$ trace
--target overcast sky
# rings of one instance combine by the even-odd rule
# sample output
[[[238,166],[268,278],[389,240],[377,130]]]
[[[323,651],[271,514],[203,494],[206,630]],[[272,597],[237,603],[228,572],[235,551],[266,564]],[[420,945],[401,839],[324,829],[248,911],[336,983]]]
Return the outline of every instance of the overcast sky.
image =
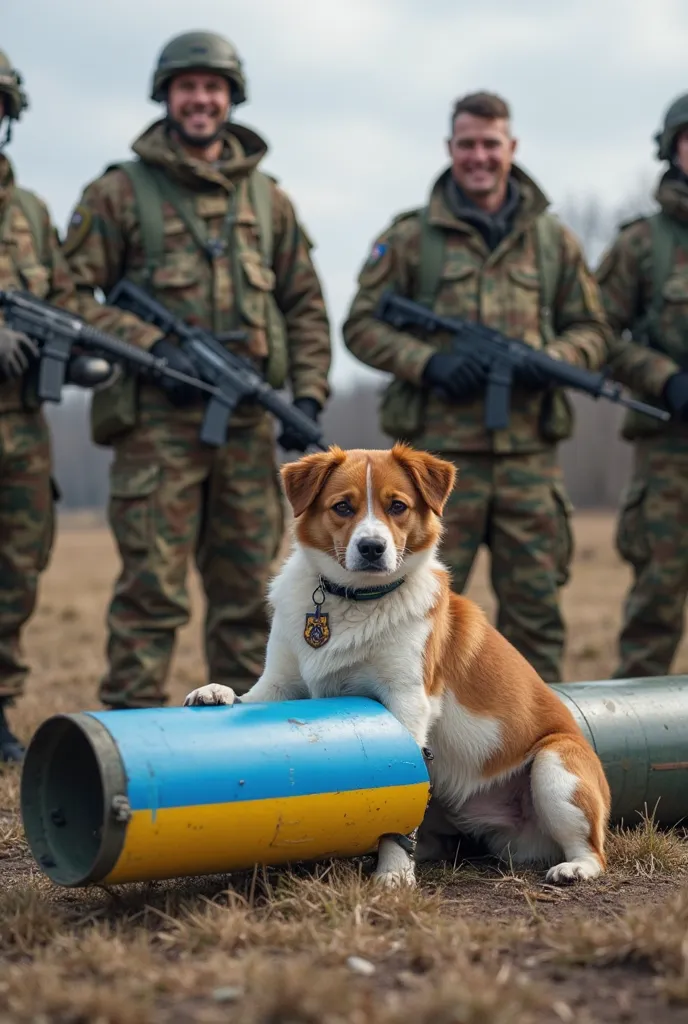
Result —
[[[431,180],[444,168],[449,109],[455,97],[482,87],[500,92],[511,103],[519,160],[557,206],[576,196],[595,195],[614,207],[646,180],[652,185],[658,173],[652,137],[670,100],[688,88],[688,2],[681,0],[499,0],[243,0],[186,0],[3,0],[0,45],[23,74],[31,105],[18,126],[8,152],[23,183],[45,197],[61,232],[84,184],[101,173],[107,162],[128,157],[130,143],[159,113],[147,98],[152,68],[162,45],[175,33],[196,29],[216,30],[230,38],[241,51],[249,81],[249,102],[238,109],[237,119],[260,131],[271,147],[264,168],[280,178],[317,246],[314,256],[325,286],[336,348],[335,381],[356,371],[357,364],[342,350],[340,326],[354,289],[356,274],[376,235],[398,211],[423,203]]]

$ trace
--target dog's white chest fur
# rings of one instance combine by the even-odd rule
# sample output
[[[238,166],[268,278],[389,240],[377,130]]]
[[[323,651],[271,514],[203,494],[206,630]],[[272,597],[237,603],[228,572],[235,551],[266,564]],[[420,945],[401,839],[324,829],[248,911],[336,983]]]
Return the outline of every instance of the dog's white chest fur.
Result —
[[[270,599],[274,614],[266,661],[266,674],[301,682],[310,697],[325,697],[354,694],[381,700],[388,706],[392,691],[406,707],[406,717],[413,715],[412,704],[426,725],[430,704],[423,687],[423,664],[425,647],[430,628],[429,612],[436,598],[439,585],[430,560],[410,574],[398,589],[374,601],[358,601],[326,594],[321,612],[328,615],[329,641],[320,648],[311,648],[304,636],[306,616],[315,612],[313,593],[318,585],[318,575],[301,550],[296,548],[271,586]]]

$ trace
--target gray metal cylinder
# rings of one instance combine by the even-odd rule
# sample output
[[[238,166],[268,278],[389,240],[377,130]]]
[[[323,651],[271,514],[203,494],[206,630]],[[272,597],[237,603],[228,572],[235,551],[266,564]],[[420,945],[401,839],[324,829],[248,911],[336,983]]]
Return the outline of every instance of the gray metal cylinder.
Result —
[[[556,684],[551,687],[566,704],[602,762],[612,793],[611,823],[616,824],[635,825],[645,811],[654,816],[656,822],[665,825],[688,824],[688,676],[668,676],[623,680],[609,680]]]

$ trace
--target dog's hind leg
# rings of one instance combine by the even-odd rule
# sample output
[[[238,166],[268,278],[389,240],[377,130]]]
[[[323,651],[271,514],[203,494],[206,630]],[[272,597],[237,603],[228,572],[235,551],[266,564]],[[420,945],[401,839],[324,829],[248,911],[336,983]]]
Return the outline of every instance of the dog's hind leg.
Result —
[[[531,768],[531,791],[534,809],[541,829],[563,850],[564,860],[550,868],[547,874],[547,881],[562,883],[595,878],[606,869],[604,842],[610,802],[608,785],[602,767],[593,751],[581,740],[574,736],[560,735],[546,738],[536,755]]]

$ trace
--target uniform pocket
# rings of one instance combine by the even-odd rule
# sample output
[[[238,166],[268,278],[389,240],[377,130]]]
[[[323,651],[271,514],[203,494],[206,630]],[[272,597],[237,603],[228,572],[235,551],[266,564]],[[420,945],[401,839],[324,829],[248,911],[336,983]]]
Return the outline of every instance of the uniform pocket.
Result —
[[[239,253],[239,259],[243,272],[244,278],[242,282],[241,311],[244,318],[251,326],[265,328],[267,321],[267,310],[268,296],[274,291],[275,283],[275,275],[273,270],[263,264],[260,255],[251,251],[246,250]]]
[[[442,269],[441,277],[441,281],[456,282],[464,281],[476,277],[478,272],[476,267],[465,263],[452,260],[448,260]]]
[[[131,553],[145,553],[149,551],[154,541],[155,497],[160,481],[161,471],[159,466],[122,461],[113,463],[110,474],[110,496],[109,507],[111,527],[119,545],[125,551]]]
[[[648,488],[647,482],[643,480],[633,480],[626,490],[617,524],[616,535],[616,546],[621,557],[635,568],[639,568],[650,559],[650,549],[647,538],[645,505]]]
[[[472,320],[477,318],[478,300],[478,271],[476,267],[463,261],[450,258],[445,262],[438,282],[435,309],[441,315],[449,315],[467,317]],[[441,336],[438,331],[436,338],[438,342]]]
[[[557,521],[556,532],[555,561],[556,582],[558,586],[563,586],[570,580],[570,568],[574,552],[574,538],[572,526],[572,519],[574,507],[563,484],[555,480],[552,485],[552,491],[555,505]]]
[[[509,283],[508,298],[508,323],[504,331],[510,336],[524,341],[536,349],[541,349],[543,345],[541,334],[541,283],[537,270],[526,267],[511,267],[508,272]]]
[[[423,427],[427,396],[425,390],[406,381],[395,378],[388,386],[383,395],[380,406],[380,422],[383,432],[395,441],[409,440],[418,435]]]
[[[668,355],[681,364],[685,358],[685,339],[688,332],[688,268],[681,267],[675,269],[662,288],[663,303],[659,319],[658,329],[656,329],[658,346]]]

